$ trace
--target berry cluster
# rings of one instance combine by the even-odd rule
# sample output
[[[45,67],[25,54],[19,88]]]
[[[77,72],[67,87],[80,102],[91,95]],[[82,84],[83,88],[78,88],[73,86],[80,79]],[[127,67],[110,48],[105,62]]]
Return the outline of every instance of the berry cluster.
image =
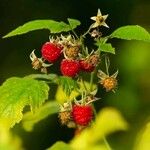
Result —
[[[46,42],[41,48],[42,58],[37,58],[33,51],[30,56],[30,57],[32,61],[32,65],[34,69],[41,69],[41,71],[47,73],[47,71],[46,67],[48,67],[52,65],[54,63],[62,56],[64,57],[61,61],[60,66],[60,70],[62,74],[62,75],[70,77],[76,77],[79,73],[81,71],[88,72],[92,72],[98,64],[99,60],[99,56],[98,52],[94,52],[94,50],[91,54],[83,55],[82,52],[82,47],[81,49],[82,44],[80,41],[75,39],[74,36],[69,35],[66,37],[62,36],[55,39],[54,38],[50,39],[50,42]],[[51,64],[45,64],[45,60],[46,61]]]
[[[101,41],[104,43],[106,42],[106,39],[102,37],[102,33],[99,31],[99,27],[104,26],[108,28],[108,25],[104,22],[109,15],[102,15],[99,9],[96,16],[90,18],[95,21],[84,34],[79,36],[73,31],[73,35],[69,34],[65,36],[61,34],[60,36],[51,37],[49,42],[44,43],[41,49],[41,57],[39,58],[34,54],[35,50],[33,50],[30,56],[32,63],[33,68],[37,70],[40,68],[41,72],[47,73],[47,67],[52,66],[55,62],[60,61],[59,69],[62,75],[73,78],[77,80],[82,80],[83,83],[84,81],[80,72],[85,72],[91,76],[90,84],[93,85],[93,79],[92,75],[97,75],[98,83],[104,87],[107,91],[115,91],[117,86],[117,82],[116,78],[119,71],[110,76],[109,73],[109,59],[106,59],[108,57],[105,57],[106,72],[106,73],[99,69],[100,65],[99,65],[102,60],[101,50],[99,46],[95,49],[88,50],[90,49],[85,45],[84,40],[87,34],[89,34],[94,42]],[[88,91],[85,87],[85,91],[80,92],[81,95],[78,97],[83,97],[79,100],[76,100],[72,101],[68,99],[61,107],[59,115],[60,120],[62,125],[66,125],[69,127],[77,128],[77,131],[80,131],[91,123],[94,117],[94,112],[92,102],[99,99],[95,97],[97,90],[93,93],[93,88],[88,89]],[[97,46],[92,46],[95,47]]]

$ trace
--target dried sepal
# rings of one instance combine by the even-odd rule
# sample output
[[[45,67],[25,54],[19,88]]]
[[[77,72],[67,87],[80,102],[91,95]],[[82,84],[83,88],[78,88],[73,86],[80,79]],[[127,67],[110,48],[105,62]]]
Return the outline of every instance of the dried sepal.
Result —
[[[71,102],[66,102],[62,104],[60,104],[60,112],[69,111],[72,109],[72,105]]]
[[[66,125],[72,120],[71,113],[72,107],[71,102],[66,102],[61,105],[60,106],[60,111],[58,115],[59,118],[62,125]]]
[[[37,70],[40,69],[41,69],[41,72],[46,73],[47,73],[47,67],[49,67],[53,64],[47,64],[43,62],[45,61],[41,58],[38,58],[35,54],[35,50],[33,50],[30,55],[31,56],[29,56],[32,62],[31,64],[32,64],[33,69]]]
[[[102,32],[101,31],[100,33],[98,29],[94,29],[91,33],[90,31],[91,38],[92,37],[96,39],[100,38],[102,36]]]
[[[81,42],[75,39],[75,37],[71,35],[69,35],[65,37],[66,36],[61,35],[61,40],[58,42],[63,46],[63,50],[64,56],[66,59],[77,59],[79,56],[79,54],[81,46]]]
[[[98,75],[98,79],[99,77],[102,81],[103,80],[108,77],[110,77],[108,75],[101,70],[98,70],[97,77]]]

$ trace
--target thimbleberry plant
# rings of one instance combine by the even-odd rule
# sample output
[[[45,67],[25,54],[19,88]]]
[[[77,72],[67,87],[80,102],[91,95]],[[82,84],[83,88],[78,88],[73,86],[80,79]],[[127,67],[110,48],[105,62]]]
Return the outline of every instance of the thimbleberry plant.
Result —
[[[29,22],[12,31],[2,38],[6,38],[18,35],[24,34],[30,31],[42,29],[47,29],[50,31],[49,40],[45,41],[39,50],[31,50],[29,56],[31,63],[33,69],[37,70],[38,74],[32,74],[21,78],[17,77],[13,77],[5,81],[0,88],[0,124],[6,123],[8,128],[13,127],[14,125],[22,120],[23,127],[29,131],[30,131],[35,123],[54,113],[58,113],[58,120],[60,124],[75,129],[75,135],[80,135],[82,138],[75,138],[71,143],[69,147],[73,147],[75,149],[81,149],[86,150],[88,141],[92,146],[99,139],[103,139],[106,133],[104,129],[103,114],[107,119],[111,113],[120,124],[116,127],[109,127],[109,132],[112,132],[116,130],[124,130],[127,126],[125,121],[119,116],[118,112],[112,109],[102,113],[103,115],[97,115],[94,106],[94,102],[104,98],[101,98],[97,94],[101,85],[104,88],[106,92],[116,92],[118,84],[117,75],[118,77],[118,70],[110,73],[109,69],[110,65],[109,55],[115,54],[115,49],[111,44],[111,39],[115,38],[129,40],[140,40],[150,42],[150,35],[145,29],[137,25],[130,25],[119,28],[109,35],[103,36],[103,27],[106,27],[109,31],[109,27],[107,24],[108,15],[102,15],[99,8],[96,16],[91,17],[91,24],[85,33],[79,33],[77,27],[81,24],[80,21],[68,18],[68,23],[49,20],[37,20]],[[49,99],[49,90],[51,86],[51,83],[57,85],[59,90],[60,86],[63,94],[54,101],[50,100],[45,103],[45,101]],[[34,114],[42,112],[42,110],[45,110],[45,114],[41,116],[39,115],[36,122],[35,120],[32,125],[28,126],[28,116],[32,117]],[[23,114],[23,108],[27,105],[29,105],[33,114],[28,113]],[[90,38],[92,42],[90,47],[87,46],[85,40],[89,40]],[[79,144],[81,139],[84,140],[87,133],[87,142],[85,139],[85,144]],[[57,67],[55,67],[55,72],[51,72],[51,66],[52,68],[57,61]],[[113,121],[112,118],[105,122],[111,125]],[[103,124],[102,131],[98,131],[101,122]],[[58,100],[65,95],[65,99],[62,101]],[[67,146],[62,143],[58,143],[58,148],[62,144],[62,146]],[[105,63],[105,70],[101,68]],[[41,54],[37,57],[37,51]],[[105,138],[103,143],[107,142]],[[93,138],[89,136],[93,134]]]

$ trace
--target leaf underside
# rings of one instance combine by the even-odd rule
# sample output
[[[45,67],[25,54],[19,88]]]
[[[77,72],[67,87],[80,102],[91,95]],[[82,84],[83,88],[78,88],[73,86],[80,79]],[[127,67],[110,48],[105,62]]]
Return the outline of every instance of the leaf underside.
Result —
[[[48,102],[39,108],[36,112],[37,113],[28,112],[24,114],[22,121],[23,126],[26,131],[32,131],[35,124],[44,119],[48,117],[48,116],[59,112],[59,104],[55,101],[50,101]]]

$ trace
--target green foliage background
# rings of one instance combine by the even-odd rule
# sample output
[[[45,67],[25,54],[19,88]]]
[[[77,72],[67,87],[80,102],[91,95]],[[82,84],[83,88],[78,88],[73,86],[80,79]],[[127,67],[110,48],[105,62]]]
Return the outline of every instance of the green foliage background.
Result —
[[[16,0],[12,1],[4,0],[0,2],[0,31],[1,37],[13,29],[23,24],[28,21],[38,19],[53,19],[57,21],[66,21],[66,18],[74,18],[80,20],[83,26],[78,29],[83,32],[85,28],[89,26],[91,22],[88,18],[96,14],[98,8],[100,8],[103,14],[109,14],[107,22],[110,27],[110,30],[104,29],[103,34],[109,34],[118,27],[130,24],[137,24],[144,27],[150,32],[150,4],[149,0],[112,0],[114,1],[106,0],[84,0],[80,1],[74,0],[32,0]],[[98,111],[105,106],[112,106],[120,110],[130,126],[129,130],[126,132],[118,132],[108,137],[108,140],[111,146],[116,150],[130,150],[133,146],[134,142],[133,141],[141,128],[145,123],[149,121],[150,111],[150,93],[149,95],[150,87],[150,71],[149,67],[150,61],[149,57],[150,55],[150,44],[136,41],[129,41],[113,40],[113,45],[116,49],[116,55],[110,55],[112,64],[111,65],[112,72],[114,72],[114,68],[119,68],[119,87],[116,94],[110,93],[105,93],[100,87],[99,94],[102,99],[101,102],[96,102],[95,105]],[[29,57],[30,52],[34,49],[40,49],[43,43],[48,40],[49,32],[45,30],[46,31],[39,31],[30,33],[20,37],[15,37],[7,39],[0,39],[1,54],[0,55],[0,84],[9,77],[14,76],[19,76],[21,77],[33,73],[37,73],[31,67]],[[61,126],[58,122],[57,115],[53,115],[35,125],[33,132],[27,133],[19,124],[12,131],[22,137],[24,147],[28,150],[42,150],[59,140],[68,141],[73,137],[74,131]],[[51,89],[51,94],[55,93],[57,87],[53,86]],[[57,71],[52,68],[51,72]],[[90,44],[90,41],[86,41]]]

